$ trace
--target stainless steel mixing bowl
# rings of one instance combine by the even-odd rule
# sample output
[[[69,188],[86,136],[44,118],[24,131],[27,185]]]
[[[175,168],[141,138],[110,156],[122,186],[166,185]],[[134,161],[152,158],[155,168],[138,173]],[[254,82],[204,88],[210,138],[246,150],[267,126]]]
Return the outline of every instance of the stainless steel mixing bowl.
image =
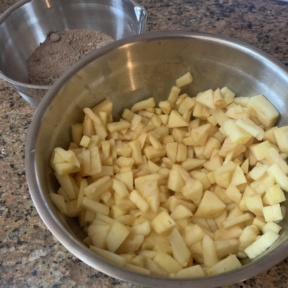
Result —
[[[117,40],[144,32],[146,28],[146,20],[147,14],[145,9],[132,0],[121,0],[117,1],[111,0],[22,0],[13,6],[0,16],[0,77],[12,84],[22,97],[32,105],[37,106],[50,86],[33,85],[29,84],[29,77],[28,60],[37,47],[43,42],[51,32],[62,31],[66,29],[93,29],[110,35],[113,39]]]
[[[262,93],[276,106],[281,114],[279,125],[288,124],[288,73],[284,65],[266,54],[246,44],[219,36],[197,33],[179,32],[163,32],[147,33],[114,43],[99,50],[87,57],[57,81],[38,106],[29,131],[26,149],[26,170],[29,189],[35,205],[44,222],[57,239],[74,255],[92,267],[113,277],[151,287],[184,288],[217,287],[242,281],[255,275],[276,264],[288,256],[288,216],[282,223],[283,229],[277,242],[258,258],[239,269],[218,275],[194,279],[170,279],[137,274],[115,266],[96,256],[81,241],[85,235],[76,222],[60,215],[48,198],[49,191],[55,191],[56,184],[49,163],[52,150],[57,146],[67,147],[70,137],[70,125],[80,121],[83,107],[92,106],[107,97],[114,102],[114,113],[117,117],[122,109],[141,99],[153,96],[158,100],[166,99],[172,84],[176,78],[188,71],[192,72],[195,81],[187,89],[191,97],[198,91],[227,85],[242,96],[250,96]]]

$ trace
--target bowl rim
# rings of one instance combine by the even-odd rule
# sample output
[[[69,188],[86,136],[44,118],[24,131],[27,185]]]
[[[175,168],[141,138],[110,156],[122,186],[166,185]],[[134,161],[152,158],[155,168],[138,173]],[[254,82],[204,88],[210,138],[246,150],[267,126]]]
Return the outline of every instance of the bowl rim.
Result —
[[[0,70],[0,78],[1,78],[6,81],[13,85],[26,88],[33,89],[43,90],[47,90],[53,85],[44,85],[32,84],[20,81],[15,80],[7,76]],[[18,9],[25,5],[34,1],[36,0],[21,0],[6,9],[1,15],[0,13],[0,25],[4,23],[9,17],[10,15]],[[146,30],[147,14],[147,10],[141,5],[135,1],[133,0],[120,0],[129,3],[134,6],[134,9],[138,9],[142,11],[143,16],[142,14],[141,29],[137,35],[138,35],[145,32]],[[74,64],[67,69],[72,68]],[[116,41],[118,40],[113,40]]]
[[[97,256],[80,242],[72,238],[71,236],[48,208],[38,184],[37,169],[35,161],[35,150],[37,139],[37,134],[40,128],[41,123],[55,96],[60,90],[63,84],[71,78],[77,72],[94,60],[111,51],[120,48],[125,45],[136,43],[140,41],[146,41],[176,39],[194,39],[217,42],[236,48],[241,51],[247,52],[248,54],[267,62],[271,65],[280,70],[283,75],[288,79],[288,70],[286,66],[272,56],[253,46],[233,38],[210,33],[183,31],[176,30],[168,31],[161,31],[149,32],[119,40],[112,43],[95,51],[77,63],[60,77],[48,91],[37,108],[28,131],[25,152],[25,161],[26,175],[30,194],[33,202],[39,214],[46,226],[59,242],[69,251],[85,263],[97,270],[111,277],[130,282],[151,287],[164,287],[171,288],[180,287],[187,288],[193,286],[194,288],[211,287],[215,287],[234,284],[248,279],[256,275],[269,269],[283,260],[288,256],[288,241],[286,241],[274,250],[272,254],[270,253],[245,265],[241,268],[216,275],[197,278],[176,278],[178,279],[139,274],[122,268],[106,261]]]

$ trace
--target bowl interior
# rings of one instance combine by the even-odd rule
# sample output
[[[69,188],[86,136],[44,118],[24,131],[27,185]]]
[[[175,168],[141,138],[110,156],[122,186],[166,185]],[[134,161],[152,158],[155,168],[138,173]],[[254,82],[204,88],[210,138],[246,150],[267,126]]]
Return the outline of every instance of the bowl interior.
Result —
[[[30,129],[30,136],[26,147],[28,183],[33,200],[43,220],[55,236],[74,254],[88,264],[101,271],[117,278],[128,280],[153,287],[179,287],[180,282],[154,277],[149,278],[108,266],[100,261],[79,242],[84,235],[76,222],[61,216],[51,203],[48,197],[48,193],[55,190],[55,183],[49,162],[53,148],[57,146],[68,146],[70,137],[70,126],[82,120],[82,109],[87,106],[91,107],[106,98],[112,99],[114,106],[114,115],[118,118],[123,108],[128,107],[137,101],[153,96],[158,101],[166,99],[175,79],[190,70],[195,80],[185,88],[187,93],[194,97],[197,92],[211,88],[215,89],[227,86],[236,92],[238,96],[252,96],[263,93],[277,108],[281,114],[279,125],[288,125],[288,116],[286,112],[288,103],[288,74],[284,67],[275,60],[263,53],[242,43],[211,35],[192,33],[163,32],[145,34],[115,43],[92,54],[67,73],[50,90],[38,108]],[[229,277],[221,275],[192,280],[181,280],[183,287],[190,287],[191,283],[197,287],[216,287],[242,281],[274,265],[288,255],[288,220],[287,215],[283,223],[283,230],[279,239],[265,254],[241,269],[229,272]]]
[[[145,29],[145,23],[146,15],[145,11],[128,0],[121,1],[103,0],[87,0],[83,1],[75,0],[66,1],[62,0],[52,0],[48,1],[42,0],[33,0],[29,1],[22,1],[23,5],[20,3],[11,8],[11,14],[8,10],[0,19],[0,43],[2,43],[0,58],[0,71],[8,77],[16,81],[28,83],[28,72],[27,63],[29,58],[34,51],[47,37],[52,32],[62,31],[66,29],[78,29],[83,28],[96,30],[107,34],[116,40],[140,33]]]

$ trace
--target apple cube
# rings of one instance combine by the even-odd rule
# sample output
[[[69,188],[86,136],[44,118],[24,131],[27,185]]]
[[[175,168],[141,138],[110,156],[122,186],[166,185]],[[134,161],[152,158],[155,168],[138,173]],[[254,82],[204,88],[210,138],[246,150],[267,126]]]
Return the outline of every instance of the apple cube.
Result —
[[[176,228],[174,228],[168,237],[173,253],[173,258],[177,260],[182,266],[182,267],[186,267],[191,257],[191,255],[190,251],[187,247],[187,246],[178,229]]]
[[[214,193],[208,190],[206,190],[201,201],[195,214],[198,217],[211,218],[219,216],[224,210],[226,206]]]
[[[283,191],[278,184],[268,188],[263,198],[263,203],[266,205],[272,205],[280,203],[285,201],[286,199],[286,197]]]
[[[118,221],[114,221],[112,224],[107,236],[106,240],[107,246],[108,251],[113,252],[115,252],[120,246],[128,236],[130,234],[130,230],[124,225]]]
[[[274,244],[279,237],[279,234],[271,230],[268,230],[261,236],[255,240],[252,244],[247,247],[244,251],[250,259],[254,259],[255,258],[261,254],[267,249]]]
[[[167,211],[166,212],[165,210],[161,212],[152,220],[151,225],[158,234],[160,234],[167,231],[168,230],[172,229],[176,224],[172,217],[171,218]]]
[[[275,205],[267,206],[263,207],[263,214],[266,222],[280,221],[283,220],[283,215],[282,210],[280,204],[273,204]]]
[[[270,128],[275,125],[279,117],[279,113],[272,103],[266,99],[263,95],[258,95],[250,98],[249,102],[247,106],[249,110],[249,112],[252,118],[253,121],[254,119],[260,123],[266,128]]]
[[[176,273],[182,269],[183,268],[179,263],[178,261],[177,261],[171,256],[169,254],[158,251],[155,256],[153,260],[157,265],[158,265],[164,270],[169,273]]]
[[[238,259],[235,254],[232,254],[221,260],[216,264],[208,269],[206,272],[209,275],[213,275],[222,273],[233,270],[239,268],[243,267],[242,266],[241,262]]]

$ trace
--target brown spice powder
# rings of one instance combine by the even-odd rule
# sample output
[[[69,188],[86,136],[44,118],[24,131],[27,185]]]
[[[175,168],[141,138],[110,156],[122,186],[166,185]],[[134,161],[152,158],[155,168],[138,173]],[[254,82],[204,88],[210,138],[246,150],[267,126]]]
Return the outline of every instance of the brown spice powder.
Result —
[[[90,52],[114,41],[111,37],[101,32],[85,29],[74,29],[70,30],[66,30],[51,34],[34,52],[31,56],[28,63],[29,67],[29,83],[36,85],[51,85],[70,67]]]

